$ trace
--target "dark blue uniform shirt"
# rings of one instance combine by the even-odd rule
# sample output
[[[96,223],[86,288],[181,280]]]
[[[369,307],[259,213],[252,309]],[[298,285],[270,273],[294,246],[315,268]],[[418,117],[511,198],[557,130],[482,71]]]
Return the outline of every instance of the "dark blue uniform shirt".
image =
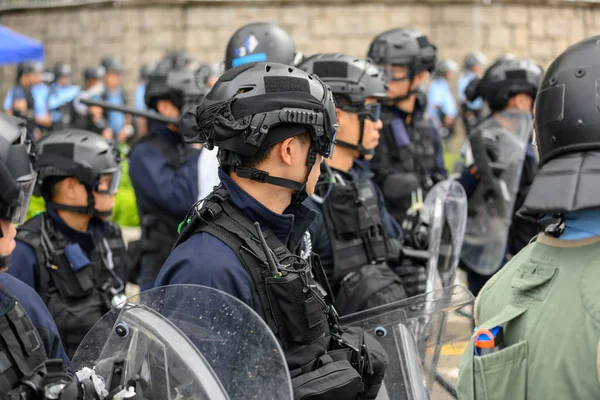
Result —
[[[55,323],[51,315],[43,301],[33,289],[14,277],[5,273],[0,273],[0,284],[5,290],[0,289],[0,303],[7,301],[11,301],[10,296],[15,299],[22,305],[40,336],[47,355],[49,359],[62,359],[65,366],[70,367],[70,362],[65,352]],[[19,269],[19,264],[15,264],[14,259],[9,270]]]
[[[19,267],[11,268],[7,272],[36,290],[39,289],[40,266],[35,251],[31,246],[16,239],[16,247],[12,254],[12,264]],[[90,256],[94,249],[94,236],[101,237],[107,228],[107,224],[99,218],[93,218],[90,222],[87,232],[81,232],[73,229],[66,224],[54,210],[49,209],[45,212],[59,230],[75,243],[79,244],[84,253]]]
[[[206,232],[200,232],[192,235],[187,240],[176,247],[163,266],[157,278],[155,286],[163,286],[177,284],[193,284],[206,286],[223,291],[241,300],[261,313],[255,300],[255,293],[251,279],[235,252],[223,242]],[[281,214],[274,213],[259,202],[242,189],[229,177],[227,173],[220,169],[219,177],[223,185],[228,190],[230,203],[241,211],[253,222],[259,222],[263,230],[271,229],[277,238],[292,251],[296,251],[302,244],[304,235],[317,214],[303,205],[291,205]]]
[[[129,172],[136,196],[139,209],[148,212],[166,213],[179,220],[183,220],[191,206],[198,200],[198,164],[199,150],[194,150],[189,153],[185,162],[176,170],[158,148],[148,143],[140,143],[133,148],[129,156]],[[178,133],[170,130],[163,124],[152,124],[150,130],[151,134],[159,135],[175,146],[184,146],[183,137]]]
[[[310,226],[309,231],[311,235],[313,247],[313,252],[319,255],[325,270],[329,273],[333,271],[333,254],[331,242],[325,220],[321,212],[321,204],[316,202],[311,198],[309,198],[303,203],[308,207],[318,212],[318,216]],[[385,206],[383,195],[378,187],[370,179],[373,174],[368,168],[368,163],[356,161],[349,173],[358,181],[368,180],[368,182],[377,197],[380,214],[386,233],[389,238],[403,240],[403,233],[401,228],[397,221],[390,215]]]

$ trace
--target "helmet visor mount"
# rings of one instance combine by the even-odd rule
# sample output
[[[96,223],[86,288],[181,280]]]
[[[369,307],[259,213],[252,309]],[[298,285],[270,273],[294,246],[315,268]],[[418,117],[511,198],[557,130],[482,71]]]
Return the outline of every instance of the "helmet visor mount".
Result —
[[[16,224],[21,224],[24,222],[29,205],[33,192],[36,183],[37,175],[35,172],[17,179],[17,186],[19,191],[18,198],[9,206],[4,208],[1,216],[0,214],[0,219],[10,221]]]

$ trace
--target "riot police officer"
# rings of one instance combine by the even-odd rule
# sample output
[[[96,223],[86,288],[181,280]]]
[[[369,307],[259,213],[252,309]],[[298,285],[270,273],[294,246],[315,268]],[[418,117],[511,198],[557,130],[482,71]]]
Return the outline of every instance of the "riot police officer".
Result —
[[[146,110],[145,99],[145,93],[148,80],[150,75],[156,67],[156,63],[144,63],[140,69],[139,83],[135,90],[135,107],[140,110]],[[140,117],[136,117],[136,122],[137,132],[138,136],[144,136],[147,132],[147,119]]]
[[[296,61],[296,47],[290,35],[277,25],[270,23],[252,23],[239,28],[231,37],[226,48],[224,67],[226,71],[232,67],[252,62],[263,61],[277,62],[289,65],[294,65]],[[204,199],[212,190],[213,186],[220,182],[217,175],[218,165],[217,155],[218,147],[211,150],[204,148],[200,155],[198,165],[199,173],[199,199]]]
[[[467,224],[467,233],[464,247],[469,247],[479,234],[469,235],[477,225],[476,220],[482,217],[480,208],[487,210],[497,209],[497,215],[502,214],[502,209],[512,206],[504,201],[510,191],[508,198],[515,199],[509,214],[512,218],[509,230],[504,232],[508,239],[505,253],[505,260],[493,267],[491,273],[485,273],[470,262],[469,256],[462,258],[467,266],[469,289],[476,295],[492,273],[495,272],[500,266],[527,245],[538,232],[537,224],[526,219],[512,215],[522,206],[530,186],[537,172],[537,161],[529,139],[532,131],[525,132],[523,148],[524,158],[519,176],[514,177],[515,189],[511,187],[512,177],[500,176],[501,164],[509,161],[500,159],[507,156],[506,151],[509,144],[503,144],[503,138],[496,137],[493,132],[504,127],[511,130],[502,114],[521,111],[527,116],[531,115],[537,89],[542,77],[542,68],[533,62],[522,59],[512,59],[507,61],[500,61],[492,65],[478,84],[476,92],[472,96],[481,96],[492,111],[492,115],[475,128],[469,138],[471,152],[467,154],[464,170],[459,179],[469,199],[469,220]]]
[[[431,121],[425,118],[423,99],[417,96],[418,87],[425,82],[430,72],[434,70],[436,62],[436,48],[424,34],[411,29],[394,29],[377,35],[369,47],[368,58],[385,69],[388,81],[388,98],[382,111],[383,128],[381,145],[377,147],[371,166],[375,174],[375,181],[382,190],[388,209],[400,223],[404,220],[411,205],[411,195],[419,190],[426,191],[436,182],[444,178],[446,174],[443,164],[441,140]]]
[[[48,106],[52,119],[52,126],[53,130],[59,130],[65,128],[73,127],[75,117],[74,110],[72,103],[79,93],[80,87],[71,84],[71,66],[67,64],[57,64],[54,69],[54,73],[55,81],[49,86]]]
[[[439,132],[444,139],[448,139],[452,135],[454,127],[455,119],[458,113],[455,99],[450,88],[450,82],[453,73],[457,71],[458,67],[455,61],[451,59],[447,59],[438,62],[434,73],[434,77],[428,89],[427,96],[427,109],[430,117],[435,121],[439,121],[437,125]]]
[[[10,275],[5,273],[8,268],[20,268],[20,264],[12,262],[11,254],[14,249],[16,230],[14,224],[23,222],[35,182],[36,175],[32,168],[26,144],[20,141],[22,132],[13,119],[4,114],[0,114],[0,184],[2,188],[0,192],[0,341],[0,348],[15,357],[22,357],[26,363],[17,362],[13,367],[20,370],[10,372],[4,364],[0,377],[0,391],[7,392],[14,387],[6,387],[17,379],[31,374],[27,370],[35,367],[46,358],[62,359],[66,367],[70,365],[69,360],[65,353],[55,324],[48,310],[42,300],[32,288]],[[6,356],[5,360],[10,362],[11,358]],[[41,347],[35,348],[40,343]]]
[[[141,247],[137,256],[139,272],[137,280],[143,290],[151,288],[161,267],[168,256],[177,238],[178,226],[198,197],[198,160],[200,152],[200,144],[189,145],[185,144],[177,126],[150,121],[149,132],[133,148],[130,154],[129,172],[136,195],[142,231]],[[189,91],[192,86],[176,78],[193,73],[187,70],[177,70],[165,71],[161,66],[150,76],[145,95],[146,106],[164,116],[178,119],[184,107],[185,90]],[[199,102],[203,92],[198,91],[194,101]]]
[[[458,97],[460,101],[461,115],[467,133],[469,133],[471,127],[472,127],[480,120],[483,104],[483,100],[479,97],[471,101],[467,100],[466,91],[467,87],[474,79],[478,79],[483,71],[483,66],[487,63],[487,59],[481,52],[472,52],[465,56],[463,64],[463,72],[459,78],[457,87],[458,89]]]
[[[24,62],[18,65],[17,74],[17,84],[11,91],[12,104],[9,110],[12,115],[19,116],[26,118],[28,122],[28,130],[30,134],[34,136],[37,141],[41,136],[41,132],[40,128],[46,128],[50,127],[52,122],[47,107],[48,87],[43,81],[43,64],[39,62]]]
[[[522,208],[523,213],[538,218],[546,214],[559,215],[560,221],[517,254],[481,291],[475,309],[478,328],[502,332],[503,339],[498,338],[493,354],[483,357],[476,356],[471,342],[464,353],[460,371],[459,390],[460,398],[468,399],[481,398],[492,390],[506,398],[553,398],[590,399],[598,397],[598,345],[600,338],[597,283],[599,278],[599,203],[596,188],[600,139],[598,131],[597,88],[596,84],[600,63],[597,55],[600,36],[594,36],[571,46],[552,63],[546,72],[537,93],[535,109],[535,131],[541,170],[534,180]],[[485,335],[478,335],[480,342],[487,341]]]
[[[99,66],[95,67],[89,67],[85,68],[83,73],[84,83],[83,89],[72,103],[76,113],[74,127],[78,129],[82,129],[95,132],[101,135],[107,139],[112,139],[113,135],[107,120],[104,115],[103,110],[99,107],[89,107],[83,104],[78,100],[82,99],[99,98],[103,91],[103,80],[105,73],[104,67]]]
[[[379,141],[381,104],[376,101],[386,97],[387,88],[381,72],[369,62],[340,54],[317,54],[302,62],[299,68],[319,76],[332,90],[336,103],[336,114],[339,125],[333,155],[321,165],[321,174],[314,194],[304,204],[320,213],[309,229],[313,242],[313,251],[320,257],[336,298],[336,308],[341,315],[367,309],[407,297],[401,281],[387,264],[398,265],[402,233],[401,228],[385,207],[382,194],[370,179],[374,174],[355,160],[370,160]]]
[[[322,157],[330,157],[337,128],[333,95],[328,87],[316,76],[286,65],[274,63],[243,64],[226,72],[199,106],[184,114],[181,125],[185,139],[219,146],[220,176],[222,184],[202,202],[192,208],[176,245],[157,278],[157,285],[185,283],[205,285],[225,291],[253,307],[265,320],[282,344],[290,371],[296,399],[347,398],[374,398],[379,390],[382,364],[374,361],[386,355],[363,354],[369,369],[349,367],[348,358],[361,355],[349,350],[340,331],[323,270],[305,243],[305,233],[316,213],[301,204],[314,190]],[[370,337],[366,335],[363,351],[371,351]],[[341,349],[341,353],[329,353],[335,348]]]
[[[34,217],[18,228],[17,245],[13,254],[13,262],[19,268],[11,268],[8,272],[36,290],[44,300],[55,320],[68,355],[72,356],[87,332],[105,312],[122,301],[128,266],[125,247],[119,227],[106,219],[111,215],[121,173],[120,158],[118,150],[95,133],[76,130],[58,131],[40,141],[36,149],[37,159],[35,166],[38,175],[36,194],[43,196],[46,203],[46,211]]]
[[[294,65],[297,56],[295,44],[289,34],[277,25],[270,23],[252,23],[239,28],[232,36],[227,45],[225,55],[225,70],[247,63],[265,61],[276,62],[288,65]]]
[[[101,62],[101,66],[105,68],[104,83],[104,89],[98,99],[119,106],[123,106],[128,104],[128,97],[126,92],[122,85],[123,66],[115,57],[104,57]],[[113,134],[113,138],[123,143],[133,136],[135,132],[132,123],[132,119],[131,115],[116,111],[108,111],[104,110],[104,116],[108,121]]]

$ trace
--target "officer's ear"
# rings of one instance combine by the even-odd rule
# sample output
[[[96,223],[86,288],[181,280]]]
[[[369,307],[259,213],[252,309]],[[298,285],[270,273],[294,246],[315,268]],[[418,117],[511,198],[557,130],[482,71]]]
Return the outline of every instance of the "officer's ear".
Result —
[[[295,137],[290,137],[281,142],[276,146],[277,152],[279,156],[282,163],[287,166],[291,166],[294,165],[294,158],[297,157],[297,154],[301,149]]]
[[[81,197],[82,191],[86,193],[85,188],[79,181],[76,177],[68,177],[61,181],[56,184],[54,193],[56,193],[59,197],[66,198],[70,200],[76,200]]]
[[[429,71],[421,71],[421,72],[417,74],[413,80],[412,84],[411,89],[415,89],[426,81],[429,75]]]

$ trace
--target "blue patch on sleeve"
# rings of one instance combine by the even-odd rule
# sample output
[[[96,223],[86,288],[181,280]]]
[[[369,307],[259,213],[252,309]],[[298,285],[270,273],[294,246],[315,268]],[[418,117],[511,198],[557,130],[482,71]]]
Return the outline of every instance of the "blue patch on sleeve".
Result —
[[[242,57],[236,58],[232,60],[232,67],[236,67],[240,65],[248,63],[257,62],[267,61],[267,57],[266,53],[255,53],[257,54],[252,54]]]

